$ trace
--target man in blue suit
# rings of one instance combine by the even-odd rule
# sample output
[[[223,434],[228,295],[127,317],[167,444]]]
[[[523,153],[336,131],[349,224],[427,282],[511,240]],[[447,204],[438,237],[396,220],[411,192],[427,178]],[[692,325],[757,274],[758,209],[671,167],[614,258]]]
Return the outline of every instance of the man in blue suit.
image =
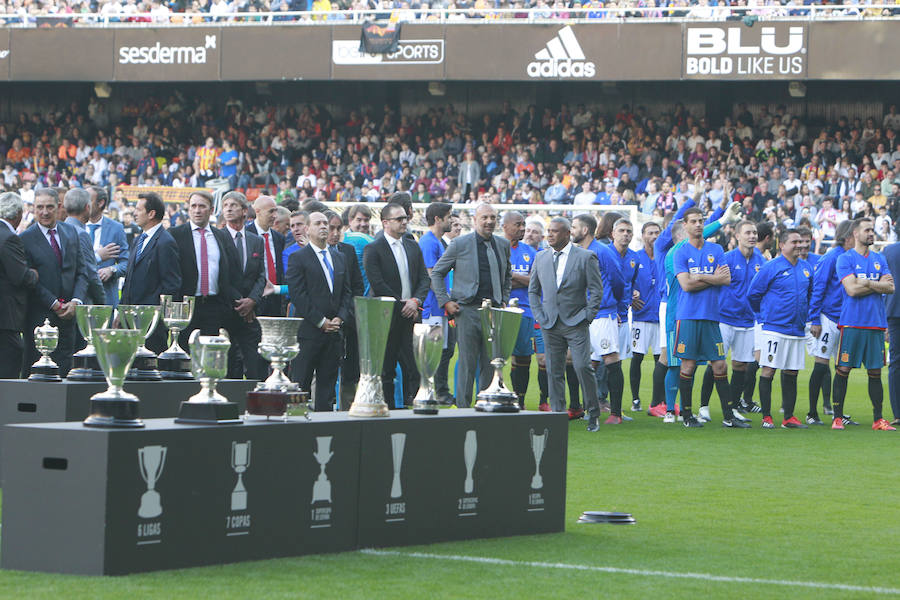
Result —
[[[105,292],[102,283],[97,274],[97,267],[92,240],[85,227],[90,214],[90,198],[88,192],[81,188],[74,188],[65,193],[63,200],[63,206],[67,215],[65,223],[74,227],[78,233],[83,261],[83,266],[88,283],[87,297],[82,299],[89,304],[106,304]],[[83,348],[85,343],[79,331],[76,326],[76,348]]]
[[[35,192],[34,207],[36,225],[23,232],[21,236],[29,266],[37,271],[39,278],[38,284],[29,296],[24,339],[26,349],[22,375],[26,377],[30,374],[31,365],[40,357],[34,345],[33,330],[47,319],[60,330],[57,349],[50,355],[59,367],[60,375],[65,377],[71,367],[75,336],[75,306],[81,303],[87,292],[87,281],[77,231],[69,225],[57,222],[59,200],[57,192],[51,188],[43,188]]]
[[[135,238],[127,268],[121,300],[123,304],[158,305],[162,294],[177,296],[180,292],[182,282],[178,247],[173,237],[160,225],[165,215],[165,205],[160,196],[154,192],[140,193],[135,209],[135,221],[142,231],[141,235]],[[166,328],[162,322],[147,340],[146,347],[157,354],[166,349]]]
[[[889,338],[889,370],[888,377],[890,402],[894,419],[890,424],[894,426],[900,425],[900,292],[896,292],[885,296]],[[900,273],[900,265],[900,242],[895,242],[885,247],[883,252],[892,273]]]
[[[120,278],[125,276],[129,261],[129,249],[125,232],[122,224],[103,215],[108,205],[108,193],[105,188],[96,186],[88,188],[91,202],[90,213],[90,219],[87,225],[88,232],[91,236],[98,268],[97,273],[103,284],[105,296],[105,304],[117,306],[119,302],[119,284]]]

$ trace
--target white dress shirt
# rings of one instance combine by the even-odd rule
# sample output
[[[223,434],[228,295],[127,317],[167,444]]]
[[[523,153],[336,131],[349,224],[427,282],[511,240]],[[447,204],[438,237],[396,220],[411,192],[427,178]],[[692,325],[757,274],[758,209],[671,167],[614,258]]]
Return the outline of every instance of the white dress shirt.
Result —
[[[254,220],[254,226],[258,235],[263,238],[264,244],[266,243],[266,239],[263,234],[269,234],[267,244],[271,253],[274,261],[276,256],[274,241],[274,236],[270,233],[272,229],[265,230],[261,227],[258,221]],[[277,267],[277,260],[276,262],[276,269]],[[265,257],[264,260],[265,263]]]
[[[212,232],[210,222],[205,227],[205,235],[208,261],[209,295],[216,295],[219,293],[218,286],[218,282],[220,251],[215,237]],[[200,274],[202,273],[201,264],[200,234],[197,232],[200,228],[191,221],[191,228],[196,260],[198,276],[198,281],[196,291],[197,296],[201,296],[201,287]]]
[[[323,258],[322,251],[328,249],[318,247],[314,242],[310,241],[309,244],[315,252],[320,265],[328,284],[329,289],[333,294],[333,281],[328,268],[325,263]],[[334,269],[333,257],[329,254],[328,259],[332,269]]]
[[[61,255],[64,257],[65,253],[63,249],[58,228],[59,222],[57,222],[52,229],[56,231],[55,235],[57,243],[59,247]],[[51,238],[49,233],[50,229],[45,227],[38,222],[38,225],[44,236],[47,241],[48,245],[52,248]]]
[[[560,253],[556,270],[556,279],[557,289],[561,286],[569,253],[572,247],[571,240],[560,252]],[[549,248],[550,251],[554,253],[554,258],[556,252],[553,248]]]
[[[408,262],[408,258],[401,239],[397,239],[385,233],[384,237],[389,244],[399,271],[401,283],[401,300],[409,299],[411,295],[411,286]]]
[[[135,246],[135,253],[138,257],[147,245],[156,233],[158,229],[162,226],[161,222],[155,225],[142,233],[147,235],[146,236],[140,246],[140,247]]]

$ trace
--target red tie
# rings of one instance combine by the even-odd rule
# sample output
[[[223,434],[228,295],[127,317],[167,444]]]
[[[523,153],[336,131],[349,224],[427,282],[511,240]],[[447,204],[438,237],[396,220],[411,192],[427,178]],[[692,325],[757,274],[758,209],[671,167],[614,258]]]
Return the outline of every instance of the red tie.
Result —
[[[56,238],[56,229],[49,229],[50,243],[53,251],[56,256],[58,262],[62,267],[62,255],[61,250]]]
[[[267,276],[269,281],[275,285],[277,282],[276,269],[269,243],[269,233],[267,232],[263,234],[265,242],[266,259],[267,269]]]
[[[207,243],[205,237],[205,228],[197,228],[200,235],[200,296],[209,296],[208,254]]]

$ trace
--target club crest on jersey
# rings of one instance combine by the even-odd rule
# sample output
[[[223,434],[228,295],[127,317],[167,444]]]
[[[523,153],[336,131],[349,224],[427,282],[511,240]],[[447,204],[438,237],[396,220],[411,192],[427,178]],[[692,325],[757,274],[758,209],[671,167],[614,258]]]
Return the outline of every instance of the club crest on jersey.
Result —
[[[808,270],[806,269],[803,270],[804,275],[808,278],[810,277],[810,274]]]
[[[841,354],[841,361],[844,362],[849,362],[849,353],[845,352]]]
[[[677,346],[676,351],[679,353],[684,353],[685,351],[685,344],[683,343],[679,343]]]
[[[710,255],[707,255],[707,260],[709,263],[713,263],[714,261],[714,257],[712,254],[708,254]]]
[[[636,261],[632,260],[630,262],[630,267],[633,268],[635,267],[635,262]],[[876,267],[877,269],[877,265],[876,263]]]
[[[755,265],[755,271],[758,272],[759,272],[760,268],[760,265],[756,264],[758,265]]]
[[[880,270],[880,263],[876,262],[875,261],[874,266],[875,270],[878,271]]]
[[[528,262],[530,262],[530,256],[526,254],[526,255],[523,256],[523,260],[527,263]]]

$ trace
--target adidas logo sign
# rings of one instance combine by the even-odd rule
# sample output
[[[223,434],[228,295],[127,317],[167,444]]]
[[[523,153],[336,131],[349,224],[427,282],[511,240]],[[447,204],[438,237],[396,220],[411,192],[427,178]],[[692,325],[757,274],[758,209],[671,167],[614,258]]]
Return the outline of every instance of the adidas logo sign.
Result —
[[[593,78],[596,74],[596,64],[585,60],[585,55],[570,26],[566,26],[559,31],[556,36],[547,43],[545,48],[537,52],[534,56],[536,60],[528,64],[527,69],[528,76],[534,78]]]

